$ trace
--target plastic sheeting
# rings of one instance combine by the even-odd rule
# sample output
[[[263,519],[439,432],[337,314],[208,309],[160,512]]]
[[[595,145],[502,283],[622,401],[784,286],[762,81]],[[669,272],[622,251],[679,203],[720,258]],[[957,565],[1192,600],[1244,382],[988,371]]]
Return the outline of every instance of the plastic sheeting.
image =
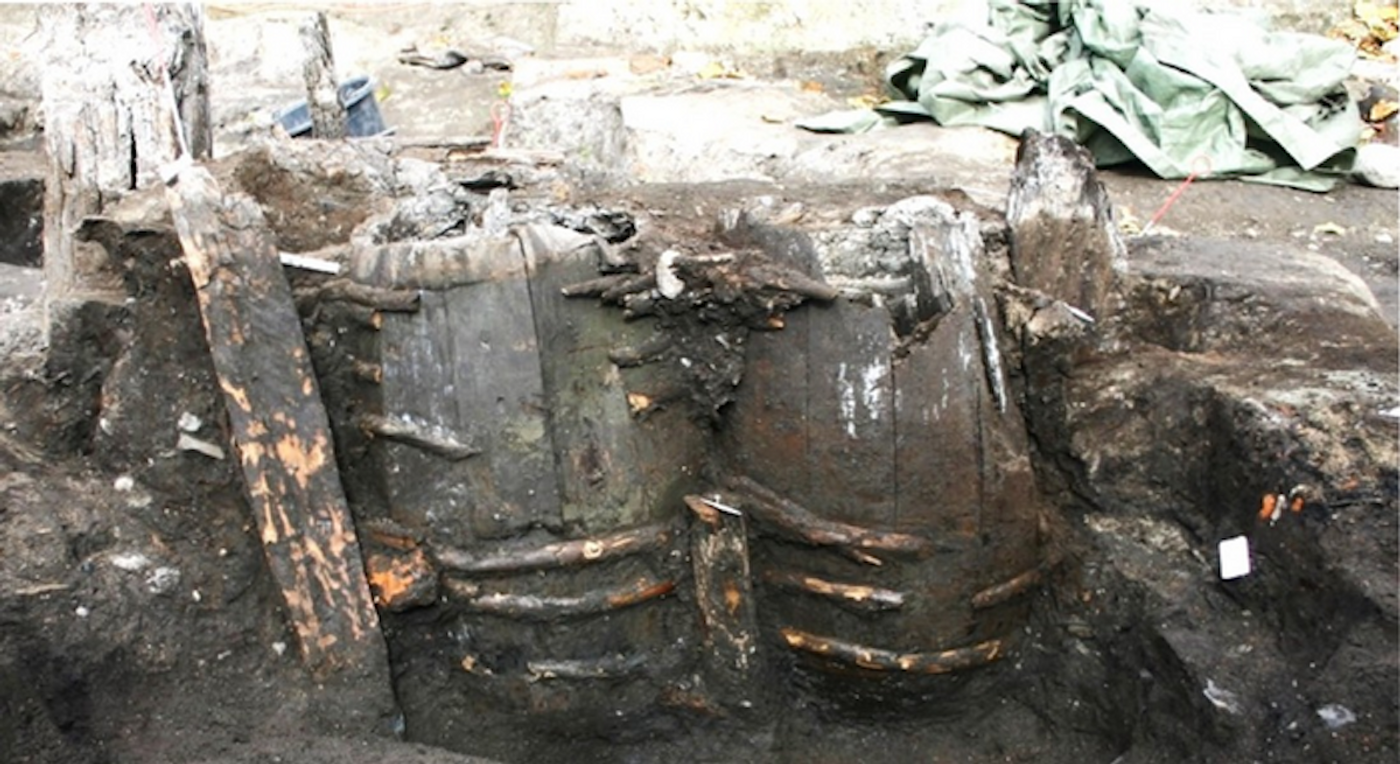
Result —
[[[1149,7],[1127,0],[1073,0],[1066,2],[992,0],[986,25],[939,24],[917,49],[890,65],[885,79],[895,99],[874,109],[837,112],[798,122],[801,127],[822,132],[858,132],[907,121],[930,120],[944,126],[977,125],[1020,136],[1027,128],[1057,133],[1077,140],[1091,151],[1101,167],[1138,159],[1160,177],[1237,177],[1325,192],[1352,166],[1361,122],[1343,84],[1356,54],[1348,44],[1313,35],[1272,32],[1240,15],[1195,12],[1162,2]]]

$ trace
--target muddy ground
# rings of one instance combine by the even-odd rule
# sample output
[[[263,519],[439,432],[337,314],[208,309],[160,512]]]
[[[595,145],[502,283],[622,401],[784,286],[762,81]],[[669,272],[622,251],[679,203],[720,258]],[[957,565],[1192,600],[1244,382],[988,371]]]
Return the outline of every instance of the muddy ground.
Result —
[[[32,252],[0,270],[5,305],[0,494],[0,749],[11,762],[464,762],[479,754],[503,761],[1039,761],[1056,762],[1393,761],[1400,744],[1397,548],[1396,371],[1397,194],[1348,184],[1325,196],[1233,182],[1195,183],[1162,221],[1166,236],[1130,237],[1121,317],[1091,336],[1037,335],[1012,300],[1001,305],[1015,393],[1026,413],[1040,489],[1055,513],[1048,545],[1058,563],[1035,595],[1016,652],[993,667],[900,704],[831,698],[788,658],[775,660],[774,705],[749,718],[674,712],[628,719],[617,729],[478,729],[422,689],[461,677],[399,653],[407,716],[387,737],[356,711],[356,690],[318,687],[305,676],[245,503],[236,462],[174,447],[181,431],[227,448],[227,428],[185,269],[153,239],[127,264],[123,298],[81,303],[45,354]],[[668,113],[783,94],[782,109],[821,109],[797,79],[710,83],[679,70],[640,82],[635,59],[618,57],[537,61],[538,79],[519,99],[520,144],[540,149],[570,127],[532,97],[617,114],[626,149],[608,158],[560,144],[572,163],[511,167],[528,182],[516,199],[624,210],[676,239],[711,237],[720,212],[766,196],[802,206],[782,224],[807,231],[849,223],[856,199],[873,208],[938,189],[995,222],[1009,184],[1013,147],[998,137],[921,127],[912,146],[880,138],[789,138],[790,125],[739,114],[731,140],[636,116]],[[386,59],[377,75],[393,85],[391,120],[452,134],[484,132],[500,78],[471,79],[475,100],[446,116],[440,74],[400,68]],[[1103,177],[1123,224],[1146,222],[1176,184],[1118,170]],[[1228,583],[1218,580],[1215,542],[1242,533],[1254,541],[1256,575]],[[391,649],[420,643],[439,616],[433,609],[384,616]],[[305,191],[244,173],[245,187],[259,192],[270,216],[304,208]],[[312,249],[338,237],[312,220],[284,219],[292,249]],[[1304,486],[1299,512],[1260,522],[1260,500]],[[33,180],[34,154],[5,155],[6,176]],[[637,186],[583,181],[622,172],[665,182]],[[414,86],[436,92],[417,120],[412,109]],[[869,76],[863,52],[842,63],[841,72]],[[580,135],[588,151],[615,144]],[[714,184],[708,171],[744,178]],[[335,209],[355,209],[353,191]],[[230,146],[249,139],[230,129]]]

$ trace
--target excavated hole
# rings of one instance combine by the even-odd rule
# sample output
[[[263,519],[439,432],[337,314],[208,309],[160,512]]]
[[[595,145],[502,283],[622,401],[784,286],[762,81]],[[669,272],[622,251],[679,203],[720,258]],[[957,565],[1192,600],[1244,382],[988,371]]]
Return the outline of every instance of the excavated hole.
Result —
[[[956,197],[792,189],[764,197],[738,185],[604,193],[572,205],[521,192],[505,207],[455,180],[391,200],[380,170],[299,174],[263,155],[242,160],[231,175],[262,204],[282,250],[335,256],[350,269],[354,247],[455,241],[466,259],[482,255],[490,216],[504,209],[513,224],[570,228],[574,257],[530,259],[510,276],[377,286],[419,292],[413,311],[382,310],[325,295],[326,276],[289,272],[335,437],[341,477],[370,560],[404,561],[406,548],[465,559],[656,524],[666,541],[641,553],[568,569],[436,570],[380,611],[406,739],[507,761],[640,761],[1183,760],[1233,749],[1241,735],[1277,761],[1302,761],[1337,744],[1315,710],[1350,684],[1360,699],[1384,698],[1394,665],[1366,673],[1388,617],[1359,570],[1336,570],[1337,514],[1361,509],[1394,517],[1395,470],[1346,490],[1325,486],[1256,547],[1260,574],[1231,585],[1216,580],[1213,553],[1218,538],[1252,531],[1258,496],[1318,472],[1319,445],[1295,437],[1304,425],[1279,426],[1279,409],[1221,389],[1183,357],[1220,364],[1217,314],[1263,304],[1248,295],[1224,305],[1208,281],[1164,276],[1133,283],[1117,333],[1143,360],[1073,370],[1074,351],[1005,334],[989,341],[979,317],[1001,324],[1007,236],[1001,219]],[[115,648],[95,652],[101,638],[8,632],[0,642],[1,748],[106,762],[102,737],[133,722],[127,699],[193,671],[208,687],[246,673],[266,680],[239,698],[297,712],[296,670],[284,627],[234,625],[281,612],[238,493],[233,464],[141,445],[143,429],[191,411],[215,441],[225,427],[200,347],[201,331],[173,237],[127,236],[132,324],[121,348],[103,343],[84,400],[97,409],[74,426],[103,468],[130,473],[171,502],[127,503],[134,522],[185,541],[185,579],[223,600],[217,628],[182,648],[180,638],[201,632],[166,599],[153,622],[169,654],[140,654],[149,635],[113,625]],[[691,542],[702,530],[684,498],[700,494],[744,503],[752,591],[728,600],[737,614],[752,597],[755,653],[745,673],[720,665]],[[776,522],[764,489],[827,520],[922,538],[916,551],[876,551],[880,566]],[[66,556],[110,576],[110,555],[148,534],[90,518],[69,530]],[[926,657],[994,641],[997,660],[946,675],[906,676],[860,647]],[[681,252],[681,296],[657,295],[658,286],[564,298],[560,290],[590,279],[644,279],[669,249]],[[434,429],[484,451],[456,462],[370,430],[367,413]],[[796,581],[805,577],[899,593],[902,606],[883,611],[860,599],[833,604]],[[0,615],[66,617],[78,600],[62,596]],[[1027,571],[1039,583],[975,609],[968,603]],[[853,658],[831,660],[847,648],[791,649],[792,632],[854,644]],[[612,592],[598,613],[563,613],[594,592]],[[138,585],[125,593],[124,612],[138,612],[148,596]],[[493,593],[521,595],[510,608],[488,606]],[[945,258],[966,245],[973,273]],[[141,399],[154,379],[176,396]],[[207,668],[227,650],[238,670]],[[152,700],[135,713],[173,713]],[[555,505],[531,503],[557,489]]]

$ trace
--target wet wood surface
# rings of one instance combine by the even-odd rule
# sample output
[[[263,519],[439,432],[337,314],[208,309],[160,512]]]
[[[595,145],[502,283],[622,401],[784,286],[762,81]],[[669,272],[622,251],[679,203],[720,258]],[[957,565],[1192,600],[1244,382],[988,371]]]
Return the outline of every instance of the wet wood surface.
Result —
[[[272,576],[281,591],[305,663],[319,678],[366,674],[369,680],[390,688],[385,647],[366,580],[355,528],[341,487],[329,425],[290,292],[273,241],[258,206],[248,196],[224,196],[210,174],[199,166],[185,168],[166,192],[196,293],[218,381],[223,394],[253,513]]]

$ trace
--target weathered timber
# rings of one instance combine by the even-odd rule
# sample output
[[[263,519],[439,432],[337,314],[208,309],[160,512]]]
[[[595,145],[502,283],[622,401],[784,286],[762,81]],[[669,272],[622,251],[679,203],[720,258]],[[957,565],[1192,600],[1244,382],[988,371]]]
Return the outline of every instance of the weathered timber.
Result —
[[[439,427],[417,423],[403,419],[368,413],[358,417],[360,428],[368,433],[411,446],[425,452],[430,453],[451,461],[459,461],[481,453],[480,449],[464,442],[460,437]]]
[[[432,605],[436,601],[438,592],[438,578],[422,548],[396,549],[391,547],[383,551],[371,551],[366,556],[366,570],[375,604],[392,612],[399,612],[413,608]]]
[[[436,547],[433,552],[439,567],[447,571],[466,574],[511,573],[569,567],[663,549],[674,533],[669,526],[656,524],[598,537],[576,539],[529,547],[515,545],[476,550]]]
[[[706,434],[689,419],[683,407],[666,405],[687,395],[660,366],[613,369],[609,347],[643,344],[653,331],[649,326],[626,323],[589,301],[564,299],[560,290],[598,272],[601,254],[593,237],[557,226],[533,225],[516,229],[529,271],[534,322],[538,332],[541,370],[549,409],[548,427],[557,458],[555,462],[564,520],[595,534],[639,526],[674,517],[674,496],[693,489],[693,467],[704,459]]]
[[[454,237],[440,240],[396,242],[382,245],[362,244],[349,245],[348,255],[343,248],[333,248],[326,253],[337,260],[344,254],[348,262],[348,277],[359,283],[393,289],[445,289],[517,277],[520,272],[519,251],[513,238]]]
[[[526,663],[526,669],[534,681],[557,679],[571,680],[592,679],[605,679],[625,676],[639,672],[646,667],[648,661],[645,655],[616,655],[599,658],[564,660],[531,660]]]
[[[988,640],[970,646],[935,652],[900,652],[866,646],[812,634],[791,628],[783,628],[780,633],[784,641],[790,648],[868,670],[912,673],[917,674],[942,674],[984,666],[1002,657],[1002,643],[998,640]]]
[[[318,678],[357,676],[390,690],[386,651],[365,575],[355,531],[338,476],[330,430],[292,299],[270,234],[256,202],[239,194],[224,197],[211,175],[202,167],[188,166],[166,193],[195,288],[215,371],[223,393],[250,503],[273,578],[282,593],[305,663]]]
[[[922,554],[930,552],[934,546],[928,539],[904,533],[865,528],[818,517],[801,505],[778,495],[756,481],[745,476],[736,476],[725,479],[727,486],[742,497],[741,504],[763,523],[813,545],[837,547],[854,550],[880,551]],[[871,564],[879,564],[878,561],[862,560]]]
[[[297,290],[296,294],[299,303],[312,300],[329,301],[344,301],[383,311],[413,313],[421,310],[421,293],[415,289],[387,289],[359,283],[343,278],[335,278],[317,286]]]
[[[1031,132],[1021,140],[1007,206],[1007,221],[1010,234],[1010,255],[1014,281],[1021,286],[1038,290],[1100,319],[1113,311],[1114,292],[1120,275],[1126,270],[1126,250],[1116,228],[1110,200],[1096,174],[1091,154],[1068,138]]]
[[[671,594],[675,589],[675,581],[642,577],[631,584],[609,589],[596,589],[577,596],[553,596],[504,592],[484,592],[479,584],[447,578],[444,585],[456,603],[469,610],[528,621],[546,621],[599,614],[626,608]]]
[[[807,334],[807,400],[806,447],[809,464],[809,484],[801,503],[823,518],[862,525],[888,525],[895,521],[895,435],[892,336],[888,311],[843,300],[833,305],[809,308],[823,328]]]
[[[158,181],[161,168],[185,152],[195,159],[207,157],[211,144],[202,12],[195,4],[97,4],[45,3],[40,13],[46,36],[46,61],[41,68],[45,142],[50,163],[45,185],[44,266],[46,303],[103,294],[121,295],[121,266],[97,243],[73,237],[85,217],[100,214],[120,196]]]
[[[791,571],[767,570],[761,575],[764,581],[783,588],[815,594],[852,608],[869,612],[896,610],[903,607],[906,597],[905,593],[878,587],[829,581],[815,576]]]
[[[600,297],[615,288],[630,280],[632,276],[625,274],[612,274],[568,285],[561,287],[560,292],[564,297]]]
[[[516,537],[532,527],[558,528],[562,524],[558,483],[552,477],[555,462],[546,409],[539,350],[525,260],[515,237],[447,240],[351,249],[351,278],[383,288],[421,288],[421,308],[416,314],[386,313],[381,339],[382,410],[427,432],[468,433],[481,456],[446,466],[417,443],[388,439],[381,452],[394,466],[386,475],[386,488],[398,519],[414,527],[430,528],[432,539],[484,539]]]
[[[1039,584],[1043,577],[1043,569],[1036,567],[1019,574],[1008,580],[980,591],[972,597],[972,606],[977,609],[989,608],[1010,600],[1028,591]]]
[[[756,618],[744,517],[716,509],[699,496],[689,495],[682,500],[699,521],[692,526],[691,558],[696,588],[696,599],[704,629],[705,660],[712,679],[725,688],[736,689],[742,686],[752,669],[756,651]]]
[[[346,115],[339,98],[333,55],[326,14],[321,10],[304,19],[297,30],[304,49],[303,77],[312,124],[312,137],[320,139],[342,139],[347,134]]]

